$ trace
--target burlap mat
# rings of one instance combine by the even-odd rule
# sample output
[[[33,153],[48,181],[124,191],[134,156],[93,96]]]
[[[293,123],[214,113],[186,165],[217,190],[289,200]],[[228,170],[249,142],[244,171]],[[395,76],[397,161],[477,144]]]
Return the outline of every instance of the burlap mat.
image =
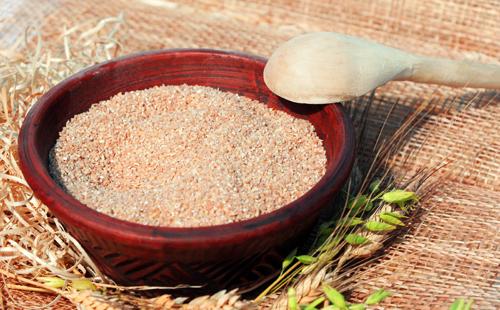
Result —
[[[388,136],[397,129],[407,112],[419,99],[459,97],[457,108],[446,113],[437,108],[411,136],[398,156],[391,161],[391,170],[395,175],[429,166],[447,158],[457,164],[445,167],[446,182],[423,208],[418,228],[405,235],[387,250],[387,255],[365,274],[353,294],[353,298],[362,298],[373,289],[383,287],[395,294],[384,306],[388,308],[419,309],[445,309],[454,298],[462,296],[473,298],[478,309],[500,309],[499,272],[500,263],[499,234],[500,208],[500,126],[498,93],[490,92],[473,100],[475,105],[459,114],[460,102],[467,102],[471,95],[471,91],[401,83],[394,83],[377,90],[377,98],[385,98],[371,114],[365,130],[367,145],[360,146],[361,162],[370,156],[370,146],[387,112],[394,102],[399,102],[389,119],[384,135]],[[204,0],[169,1],[165,0],[118,1],[34,1],[2,0],[0,4],[0,47],[7,46],[23,33],[26,26],[41,26],[44,39],[50,43],[63,26],[123,13],[127,22],[120,39],[125,44],[122,53],[151,49],[179,47],[204,47],[237,50],[268,56],[278,44],[297,34],[310,31],[337,31],[372,39],[420,54],[494,62],[500,61],[500,3],[496,0],[461,1],[457,0],[355,1],[324,1],[320,0],[288,1],[284,0],[228,1]],[[51,296],[17,293],[19,298],[37,303]],[[405,154],[419,149],[419,156],[409,161],[403,160]],[[63,302],[57,305],[58,310],[69,305]]]

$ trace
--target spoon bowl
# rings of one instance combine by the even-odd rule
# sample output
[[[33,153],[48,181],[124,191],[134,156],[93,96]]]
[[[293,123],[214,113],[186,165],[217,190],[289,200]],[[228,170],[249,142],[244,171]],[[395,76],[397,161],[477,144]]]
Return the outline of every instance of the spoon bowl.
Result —
[[[297,103],[320,104],[350,100],[360,96],[392,80],[407,80],[425,83],[434,83],[457,87],[500,88],[500,66],[417,56],[406,52],[367,40],[333,32],[319,32],[298,36],[285,43],[275,50],[266,65],[264,72],[264,79],[268,87],[276,94],[284,98]]]

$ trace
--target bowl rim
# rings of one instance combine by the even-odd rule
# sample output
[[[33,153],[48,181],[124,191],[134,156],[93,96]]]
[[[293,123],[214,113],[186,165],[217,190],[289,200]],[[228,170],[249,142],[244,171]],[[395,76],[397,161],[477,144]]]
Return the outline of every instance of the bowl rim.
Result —
[[[353,127],[350,119],[341,104],[331,104],[325,109],[330,109],[339,115],[343,141],[339,141],[340,155],[335,159],[333,172],[325,173],[318,182],[300,197],[272,212],[241,221],[213,226],[187,227],[150,226],[118,219],[91,209],[63,190],[49,174],[45,163],[36,151],[35,139],[38,126],[46,110],[55,103],[60,95],[91,77],[119,66],[130,64],[145,59],[164,56],[166,54],[182,54],[185,58],[197,54],[215,54],[221,57],[230,57],[242,61],[252,61],[265,64],[265,58],[240,52],[209,49],[162,49],[131,54],[112,59],[89,67],[61,81],[42,96],[28,112],[24,120],[19,134],[18,143],[19,159],[21,170],[34,193],[64,223],[70,223],[86,230],[94,231],[116,242],[144,248],[159,247],[166,244],[179,248],[210,247],[221,242],[238,242],[242,240],[271,234],[301,220],[298,218],[312,211],[315,204],[328,196],[333,191],[338,191],[347,179],[353,165],[355,144]]]

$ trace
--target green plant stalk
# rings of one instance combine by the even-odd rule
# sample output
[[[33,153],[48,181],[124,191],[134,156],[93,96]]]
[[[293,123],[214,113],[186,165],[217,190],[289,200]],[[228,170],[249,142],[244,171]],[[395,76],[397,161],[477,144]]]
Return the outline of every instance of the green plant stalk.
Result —
[[[259,301],[269,293],[279,282],[296,268],[300,266],[302,264],[299,262],[297,262],[291,266],[288,267],[280,276],[255,298],[256,303],[257,302]]]
[[[305,267],[306,266],[301,265],[295,270],[289,276],[284,279],[274,287],[271,291],[271,293],[274,293],[278,291],[289,283],[293,280],[294,280],[297,275],[300,274]]]
[[[311,257],[316,257],[317,261],[310,264],[305,264],[299,261],[295,262],[292,266],[288,266],[287,270],[283,270],[276,280],[268,286],[265,290],[260,293],[254,301],[257,302],[269,294],[278,291],[292,281],[299,274],[307,270],[306,274],[328,264],[334,264],[333,257],[347,247],[348,243],[344,242],[335,243],[338,238],[344,239],[345,236],[349,234],[366,228],[360,227],[356,229],[348,227],[343,227],[337,226],[332,232],[329,237],[310,254]],[[389,190],[382,190],[372,197],[375,193],[371,192],[368,197],[366,204],[372,203],[378,200],[382,200],[383,195],[389,192]],[[337,273],[344,264],[350,257],[342,257],[336,261],[337,263],[334,273]],[[365,208],[360,208],[355,212],[354,216],[359,215],[370,214],[372,213],[363,209]],[[346,215],[344,213],[338,221],[341,221],[350,217],[353,210],[349,210]],[[325,254],[332,253],[332,255],[327,255],[330,261],[323,261],[321,258],[322,255],[326,257]],[[404,202],[401,209],[406,213]],[[378,225],[383,225],[392,226],[385,223],[381,223]],[[327,246],[331,243],[333,243],[331,247]],[[348,208],[348,204],[343,207]],[[329,248],[325,250],[326,246]],[[356,196],[359,196],[359,192]]]

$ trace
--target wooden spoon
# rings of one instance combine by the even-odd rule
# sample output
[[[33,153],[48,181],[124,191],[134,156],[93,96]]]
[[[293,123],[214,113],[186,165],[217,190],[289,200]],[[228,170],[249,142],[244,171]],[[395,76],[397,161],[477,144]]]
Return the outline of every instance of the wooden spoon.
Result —
[[[302,35],[294,38],[280,46],[272,55],[266,65],[264,72],[264,79],[268,87],[276,94],[291,101],[312,104],[322,104],[349,100],[362,95],[391,80],[405,80],[417,82],[439,84],[457,87],[500,88],[500,66],[496,65],[418,56],[393,48],[359,38],[332,32],[321,32]]]

